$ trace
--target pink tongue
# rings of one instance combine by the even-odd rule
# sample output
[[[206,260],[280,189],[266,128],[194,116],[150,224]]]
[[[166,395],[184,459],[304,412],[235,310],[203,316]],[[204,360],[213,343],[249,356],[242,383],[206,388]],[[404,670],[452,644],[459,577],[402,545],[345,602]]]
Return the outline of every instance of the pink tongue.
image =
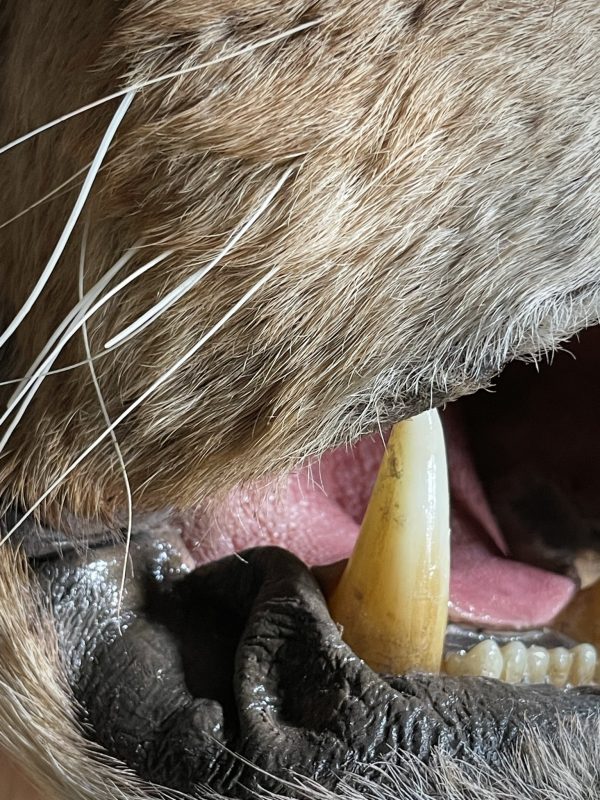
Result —
[[[456,410],[452,407],[443,414],[444,431],[446,436],[450,482],[452,517],[450,607],[450,617],[456,621],[466,621],[485,627],[489,626],[513,629],[537,627],[548,624],[568,603],[575,593],[575,584],[569,578],[509,559],[503,538],[488,504],[477,476]]]
[[[291,475],[275,489],[235,490],[219,507],[197,513],[184,523],[184,535],[199,564],[254,546],[271,544],[289,549],[311,566],[326,564],[348,557],[354,544],[384,449],[380,436],[363,438],[351,451],[342,448],[327,453],[318,464]],[[575,591],[574,583],[567,578],[511,560],[506,557],[503,539],[485,499],[464,441],[461,427],[454,412],[444,414],[444,427],[447,439],[452,501],[450,616],[454,621],[465,621],[485,627],[525,628],[546,625],[568,603]]]

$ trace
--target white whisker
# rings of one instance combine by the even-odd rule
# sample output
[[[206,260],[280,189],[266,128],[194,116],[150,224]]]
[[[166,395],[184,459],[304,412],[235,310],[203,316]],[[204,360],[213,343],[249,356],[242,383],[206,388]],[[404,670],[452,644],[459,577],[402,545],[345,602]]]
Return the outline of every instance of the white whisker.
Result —
[[[125,253],[102,277],[89,291],[84,299],[75,305],[51,335],[42,350],[38,355],[18,387],[8,400],[7,408],[17,402],[27,389],[34,375],[39,376],[38,368],[45,357],[61,336],[80,315],[87,310],[115,276],[131,259],[135,255],[136,247],[134,246]],[[3,422],[5,417],[0,417],[0,426]]]
[[[114,92],[48,122],[0,147],[0,155],[36,136],[72,118],[130,93],[136,93],[145,88],[189,74],[250,53],[255,50],[289,37],[323,23],[324,18],[317,18],[254,43],[193,66],[187,67],[152,78]]]
[[[162,386],[170,380],[176,372],[196,354],[206,342],[212,338],[279,270],[281,266],[277,265],[273,267],[240,298],[207,333],[202,336],[192,347],[155,381],[94,440],[49,487],[6,534],[0,541],[1,547],[23,523],[29,517],[37,510],[44,501],[115,429]]]
[[[18,388],[5,412],[0,418],[0,425],[4,424],[20,402],[21,404],[8,428],[0,441],[0,454],[5,449],[6,445],[31,402],[48,371],[68,342],[82,326],[105,304],[124,287],[149,269],[165,260],[172,252],[167,251],[138,268],[94,303],[94,301],[114,276],[130,259],[137,250],[138,245],[128,251],[87,293],[83,300],[75,306],[51,338],[52,345],[58,337],[58,342],[41,364],[39,362],[48,349],[48,344],[35,362],[40,366],[29,375],[23,386]]]
[[[0,336],[0,348],[5,344],[29,312],[38,298],[52,274],[66,246],[86,202],[103,161],[121,123],[135,96],[135,92],[128,92],[121,102],[103,137],[71,213],[58,242],[46,266],[32,291],[13,320]]]
[[[66,190],[66,188],[91,167],[92,162],[88,162],[84,167],[76,172],[63,182],[45,195],[7,220],[0,224],[0,230],[1,230],[18,220],[37,207],[42,205],[62,193],[61,190]]]
[[[88,362],[87,360],[83,360],[62,367],[46,371],[47,372],[42,373],[44,377],[64,373],[79,368],[83,366],[87,366]],[[9,386],[22,383],[27,378],[24,376],[16,378],[0,381],[0,387]],[[104,351],[93,356],[92,359],[95,362],[103,358],[108,355],[108,352]]]
[[[117,615],[120,616],[130,550],[133,521],[133,503],[130,483],[125,462],[116,434],[113,429],[111,436],[120,466],[122,472],[127,501],[127,517],[126,544],[119,593],[117,609]],[[84,346],[92,380],[103,416],[107,426],[111,425],[110,416],[103,395],[92,358],[86,319],[84,320],[81,327]],[[86,221],[82,242],[79,269],[79,300],[82,304],[85,295],[84,290],[85,266],[88,236],[89,232],[89,221]]]
[[[203,277],[207,274],[229,254],[240,240],[267,210],[296,167],[289,167],[259,206],[229,239],[218,255],[172,290],[162,299],[128,326],[104,344],[105,349],[112,349],[142,331],[160,317],[163,313],[201,281]]]

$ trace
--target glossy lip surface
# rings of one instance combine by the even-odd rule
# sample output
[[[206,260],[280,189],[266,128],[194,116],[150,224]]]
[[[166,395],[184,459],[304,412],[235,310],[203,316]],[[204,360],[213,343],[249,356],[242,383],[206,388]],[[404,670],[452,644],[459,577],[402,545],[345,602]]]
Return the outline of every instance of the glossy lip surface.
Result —
[[[117,610],[123,548],[106,548],[39,563],[36,570],[44,592],[51,598],[69,682],[98,743],[145,779],[193,794],[202,784],[233,798],[271,789],[295,794],[285,783],[306,775],[333,789],[342,773],[409,753],[427,761],[438,747],[463,759],[492,762],[516,740],[524,725],[540,724],[550,738],[565,720],[599,711],[594,687],[564,691],[549,686],[523,687],[483,679],[420,675],[391,677],[376,675],[344,644],[311,571],[291,553],[275,548],[259,548],[186,572],[176,534],[137,534],[132,553],[132,570],[120,616]]]

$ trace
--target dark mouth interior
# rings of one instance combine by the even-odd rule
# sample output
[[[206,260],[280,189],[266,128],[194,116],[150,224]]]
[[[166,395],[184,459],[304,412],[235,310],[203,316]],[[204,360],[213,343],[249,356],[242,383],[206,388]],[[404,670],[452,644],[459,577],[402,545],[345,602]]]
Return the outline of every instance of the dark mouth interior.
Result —
[[[583,331],[579,338],[566,344],[564,349],[536,366],[513,362],[500,377],[493,392],[480,392],[460,403],[478,473],[491,507],[514,558],[575,577],[576,554],[600,549],[600,469],[596,455],[600,441],[600,418],[597,400],[600,389],[600,326]]]
[[[491,391],[482,391],[457,403],[454,413],[459,415],[479,482],[509,558],[515,562],[534,566],[538,571],[522,572],[524,580],[519,594],[532,609],[541,596],[548,602],[548,613],[552,610],[551,595],[555,598],[553,617],[565,607],[569,593],[566,582],[560,585],[558,575],[573,582],[573,592],[598,578],[598,553],[600,545],[600,504],[598,494],[600,482],[595,454],[600,435],[596,398],[599,386],[600,346],[600,328],[594,326],[549,359],[538,364],[513,363],[502,374]],[[539,620],[547,626],[553,619]]]

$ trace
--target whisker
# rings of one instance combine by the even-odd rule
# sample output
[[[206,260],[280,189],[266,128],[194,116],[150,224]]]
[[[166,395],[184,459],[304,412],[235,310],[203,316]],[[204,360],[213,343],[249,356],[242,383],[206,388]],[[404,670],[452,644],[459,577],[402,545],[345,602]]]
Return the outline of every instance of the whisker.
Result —
[[[211,339],[280,269],[280,264],[273,267],[260,279],[222,316],[220,320],[168,369],[158,378],[91,443],[29,508],[18,521],[5,535],[0,541],[1,547],[39,507],[44,501],[108,436],[144,402],[173,377],[173,375],[197,353],[205,343]]]
[[[287,169],[259,206],[229,239],[221,251],[206,265],[197,271],[172,290],[163,298],[128,326],[105,343],[104,347],[108,350],[117,346],[143,330],[155,321],[183,296],[193,288],[217,265],[229,254],[240,240],[267,210],[294,170],[293,166]]]
[[[64,373],[88,365],[88,360],[83,360],[81,361],[72,363],[63,367],[54,369],[41,373],[44,377]],[[0,387],[9,386],[22,383],[26,380],[26,376],[0,381]],[[108,355],[108,352],[104,351],[93,356],[92,359],[95,362],[103,358]]]
[[[85,166],[76,172],[41,198],[36,201],[7,220],[0,224],[0,231],[21,218],[34,209],[50,200],[54,197],[62,194],[61,190],[65,189],[81,175],[91,168],[92,162],[88,162]]]
[[[130,551],[133,521],[133,504],[131,487],[124,458],[114,429],[111,433],[111,437],[122,472],[127,501],[127,522],[125,551],[117,605],[117,616],[120,617]],[[87,322],[84,318],[81,329],[86,356],[92,380],[103,416],[107,426],[111,425],[110,416],[103,395],[92,358],[88,332]],[[87,219],[82,240],[79,270],[79,301],[83,302],[85,294],[84,288],[86,252],[89,232],[89,221]]]
[[[103,137],[71,213],[58,242],[46,266],[32,291],[13,320],[0,336],[0,349],[5,344],[29,312],[51,276],[66,246],[90,193],[102,163],[122,121],[134,98],[136,92],[128,92],[122,100],[109,125]]]
[[[78,369],[80,367],[86,367],[88,362],[84,359],[83,361],[77,361],[64,367],[59,367],[56,369],[50,369],[46,372],[43,373],[45,378],[49,375],[58,375],[62,372],[69,372],[74,369]],[[24,375],[19,378],[11,378],[5,381],[0,381],[0,386],[13,386],[17,383],[22,383],[26,378]],[[107,355],[109,354],[106,351],[101,353],[97,353],[92,358],[93,361],[97,361]]]
[[[18,386],[9,399],[7,407],[18,401],[19,397],[23,395],[31,381],[32,377],[47,354],[69,326],[81,313],[89,308],[91,304],[100,294],[113,278],[131,259],[137,250],[134,246],[124,254],[87,293],[86,298],[75,305],[49,338],[44,347],[30,367],[22,382],[23,386]],[[5,420],[0,416],[0,425]]]
[[[79,115],[130,93],[136,93],[145,88],[228,61],[234,58],[248,54],[255,50],[296,34],[321,24],[325,18],[321,17],[297,26],[231,52],[199,64],[174,71],[137,83],[114,92],[54,119],[44,124],[0,147],[0,155],[36,136]]]
[[[76,305],[51,338],[52,344],[60,336],[58,343],[41,364],[29,377],[24,386],[15,392],[8,408],[0,418],[0,426],[4,423],[21,401],[21,405],[12,422],[0,441],[0,454],[4,450],[6,445],[31,402],[43,380],[48,368],[53,364],[68,342],[88,319],[94,314],[125,286],[139,276],[167,258],[172,251],[165,252],[138,268],[94,303],[95,298],[101,293],[119,269],[123,267],[137,250],[137,246],[130,250],[89,290],[81,304]],[[41,360],[39,355],[36,364]],[[43,352],[48,350],[47,344]]]

